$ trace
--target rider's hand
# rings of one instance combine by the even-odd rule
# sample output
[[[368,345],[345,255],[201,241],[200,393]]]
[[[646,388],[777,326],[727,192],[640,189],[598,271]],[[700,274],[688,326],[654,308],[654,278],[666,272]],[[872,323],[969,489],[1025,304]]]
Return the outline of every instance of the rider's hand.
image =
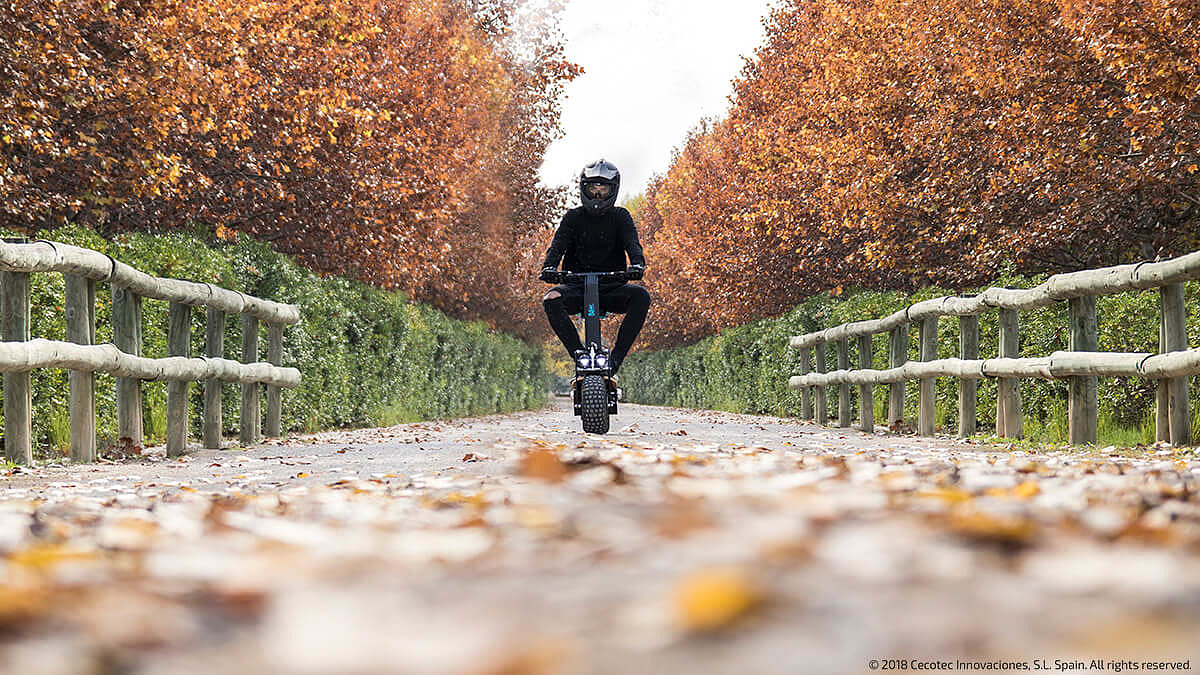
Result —
[[[643,278],[644,272],[644,266],[636,264],[627,267],[626,274],[627,279],[632,280],[639,280]]]
[[[548,283],[555,283],[558,279],[558,270],[553,267],[547,267],[542,269],[538,279]]]

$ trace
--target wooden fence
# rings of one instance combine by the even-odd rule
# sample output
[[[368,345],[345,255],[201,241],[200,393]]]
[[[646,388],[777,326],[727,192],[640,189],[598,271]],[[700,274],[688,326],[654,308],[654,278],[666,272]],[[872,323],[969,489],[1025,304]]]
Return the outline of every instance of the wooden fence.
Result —
[[[140,446],[143,442],[141,380],[168,380],[166,452],[173,457],[186,451],[188,423],[188,383],[204,381],[203,442],[205,448],[219,448],[222,436],[220,382],[239,382],[242,387],[240,441],[249,444],[261,439],[260,384],[267,384],[266,435],[280,436],[280,388],[299,386],[299,370],[281,367],[283,326],[300,322],[298,307],[264,300],[208,284],[150,276],[98,252],[51,241],[17,242],[0,242],[0,369],[3,373],[5,457],[12,462],[32,462],[32,409],[30,370],[52,367],[69,369],[70,455],[76,461],[94,461],[96,454],[94,374],[99,371],[115,375],[118,437]],[[57,272],[65,275],[66,342],[30,338],[30,272]],[[142,298],[168,300],[168,358],[142,358]],[[113,344],[95,345],[95,283],[110,283],[113,308]],[[222,358],[225,314],[242,315],[242,363]],[[206,357],[190,357],[190,313],[193,306],[207,307]],[[268,322],[268,363],[258,363],[258,321]]]
[[[976,432],[976,391],[979,378],[998,378],[996,435],[1015,438],[1022,436],[1020,378],[1069,379],[1068,424],[1071,444],[1095,443],[1098,423],[1097,377],[1138,377],[1157,380],[1157,438],[1178,445],[1191,445],[1187,376],[1200,373],[1200,349],[1189,349],[1185,321],[1184,282],[1200,278],[1200,250],[1178,258],[1055,275],[1035,288],[1024,290],[990,288],[976,296],[936,298],[920,302],[880,319],[854,322],[789,339],[791,348],[799,350],[801,374],[790,377],[789,385],[802,391],[802,418],[813,419],[822,424],[827,424],[826,387],[838,386],[838,424],[843,427],[851,426],[850,386],[859,386],[860,427],[867,432],[873,429],[872,385],[889,385],[888,426],[903,420],[905,382],[919,381],[918,433],[928,436],[934,432],[934,386],[936,377],[959,378],[958,433],[961,438]],[[1156,288],[1161,296],[1159,353],[1099,353],[1096,296]],[[1069,306],[1069,349],[1041,357],[1019,358],[1018,311],[1047,307],[1066,300]],[[959,358],[936,359],[937,321],[946,315],[960,318]],[[978,314],[998,310],[999,337],[997,358],[980,360]],[[889,334],[889,368],[874,369],[871,337],[878,333]],[[908,362],[909,325],[918,324],[920,361]],[[826,373],[826,343],[836,344],[838,368]],[[858,369],[850,369],[850,340],[857,342]],[[812,351],[816,352],[816,372],[812,372]]]

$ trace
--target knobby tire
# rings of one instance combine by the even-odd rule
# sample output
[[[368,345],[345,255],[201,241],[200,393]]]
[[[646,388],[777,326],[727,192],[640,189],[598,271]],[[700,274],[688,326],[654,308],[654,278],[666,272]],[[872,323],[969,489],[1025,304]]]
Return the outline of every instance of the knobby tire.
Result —
[[[595,434],[606,434],[609,429],[609,417],[608,386],[605,378],[599,375],[589,375],[584,377],[581,386],[581,416],[584,432]]]

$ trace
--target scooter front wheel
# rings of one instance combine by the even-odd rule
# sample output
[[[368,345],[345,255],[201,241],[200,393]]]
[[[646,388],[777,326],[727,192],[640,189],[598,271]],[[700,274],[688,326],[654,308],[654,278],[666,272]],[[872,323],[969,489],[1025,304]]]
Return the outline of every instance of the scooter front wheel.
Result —
[[[587,375],[582,378],[580,396],[581,405],[580,412],[584,432],[595,434],[606,434],[609,429],[609,399],[608,384],[602,375]]]

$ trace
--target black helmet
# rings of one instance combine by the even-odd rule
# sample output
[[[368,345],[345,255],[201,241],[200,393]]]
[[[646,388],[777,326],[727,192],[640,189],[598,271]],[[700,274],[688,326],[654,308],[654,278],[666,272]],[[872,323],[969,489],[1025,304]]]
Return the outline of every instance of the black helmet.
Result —
[[[590,215],[602,215],[615,204],[620,184],[620,175],[618,169],[604,158],[591,163],[584,167],[580,174],[580,193],[581,203]]]

